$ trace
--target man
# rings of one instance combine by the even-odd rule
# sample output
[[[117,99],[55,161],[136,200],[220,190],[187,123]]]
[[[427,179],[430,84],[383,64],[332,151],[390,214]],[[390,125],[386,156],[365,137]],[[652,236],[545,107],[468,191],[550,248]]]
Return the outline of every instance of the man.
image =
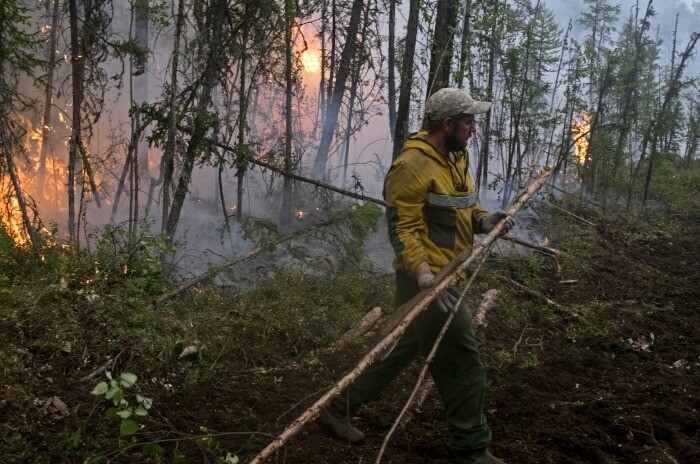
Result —
[[[390,239],[396,255],[393,264],[396,271],[396,307],[400,306],[422,290],[435,285],[435,274],[460,252],[473,247],[473,233],[489,233],[506,215],[500,212],[489,215],[476,201],[476,194],[468,172],[467,142],[476,129],[474,116],[490,110],[491,102],[476,101],[465,91],[455,88],[444,88],[434,93],[426,102],[426,130],[410,136],[400,154],[393,163],[385,179],[384,190]],[[482,411],[486,384],[485,371],[479,357],[478,347],[472,330],[469,311],[463,304],[455,308],[457,288],[450,288],[440,293],[433,303],[410,324],[402,338],[386,357],[370,366],[321,413],[321,421],[345,441],[356,443],[364,440],[365,435],[349,423],[349,416],[362,404],[374,398],[419,354],[427,355],[451,311],[455,311],[455,316],[430,365],[430,371],[444,403],[454,451],[458,462],[488,464],[503,463],[488,452],[492,435]],[[509,230],[514,223],[509,219],[503,229]]]

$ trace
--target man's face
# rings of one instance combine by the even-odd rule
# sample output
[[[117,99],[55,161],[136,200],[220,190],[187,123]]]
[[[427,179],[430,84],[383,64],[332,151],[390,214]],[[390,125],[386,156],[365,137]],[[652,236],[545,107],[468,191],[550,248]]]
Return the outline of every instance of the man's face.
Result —
[[[474,115],[469,114],[467,115],[462,114],[452,117],[446,119],[445,140],[446,147],[451,151],[460,151],[466,148],[468,140],[471,136],[472,133],[476,131],[476,125]]]

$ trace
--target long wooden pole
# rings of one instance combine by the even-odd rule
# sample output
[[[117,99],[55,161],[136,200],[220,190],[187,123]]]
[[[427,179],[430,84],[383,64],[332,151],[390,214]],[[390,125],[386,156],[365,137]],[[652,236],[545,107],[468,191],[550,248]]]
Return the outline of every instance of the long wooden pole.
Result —
[[[501,233],[504,227],[505,220],[501,220],[494,228],[472,251],[465,260],[463,252],[450,263],[458,262],[451,273],[445,276],[431,289],[425,290],[418,295],[420,298],[413,307],[402,306],[397,312],[401,311],[403,318],[397,322],[392,322],[391,328],[385,324],[382,328],[389,333],[369,351],[352,370],[341,379],[318,400],[289,425],[282,433],[251,460],[249,464],[260,464],[278,450],[290,439],[294,436],[306,425],[314,421],[320,413],[321,409],[330,403],[333,398],[339,394],[348,386],[375,360],[377,356],[392,348],[404,333],[410,323],[434,300],[439,293],[454,283],[458,275],[467,270],[472,263],[486,253],[490,246]],[[552,173],[551,168],[545,167],[541,175],[532,184],[513,200],[506,212],[506,219],[512,217],[539,188],[546,183]]]

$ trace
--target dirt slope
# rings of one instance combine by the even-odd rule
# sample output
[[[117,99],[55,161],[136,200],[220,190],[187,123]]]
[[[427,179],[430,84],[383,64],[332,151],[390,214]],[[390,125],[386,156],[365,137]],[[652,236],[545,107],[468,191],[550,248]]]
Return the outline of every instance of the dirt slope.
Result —
[[[675,224],[672,233],[622,233],[618,226],[600,225],[581,234],[581,246],[575,246],[562,235],[551,244],[571,254],[563,260],[564,273],[558,278],[549,263],[535,270],[547,297],[579,312],[593,323],[593,330],[572,323],[543,303],[504,286],[505,296],[488,317],[488,325],[479,335],[490,381],[485,410],[494,434],[493,452],[510,463],[667,463],[690,464],[700,462],[700,334],[700,279],[700,224],[696,221]],[[200,338],[222,338],[225,350],[205,354],[204,363],[179,363],[143,334],[133,333],[120,341],[102,330],[105,324],[99,311],[62,303],[48,315],[35,310],[13,311],[0,324],[5,343],[2,349],[0,416],[0,463],[119,462],[215,462],[229,451],[245,463],[306,408],[346,369],[354,365],[368,346],[359,343],[336,355],[313,358],[304,353],[290,353],[290,359],[271,365],[256,359],[256,342],[271,335],[248,333],[239,324],[242,308],[217,307],[217,321],[197,328]],[[377,401],[363,408],[353,421],[369,435],[365,445],[351,447],[335,441],[316,425],[306,427],[271,463],[372,463],[383,439],[413,385],[419,365],[406,370]],[[136,436],[119,439],[114,423],[103,419],[104,405],[88,394],[97,379],[84,380],[108,351],[117,355],[110,368],[139,372],[141,392],[154,397],[154,408]],[[384,463],[450,463],[449,441],[439,398],[434,392],[411,422],[396,433],[386,453]],[[144,442],[157,441],[164,447],[164,456],[152,457],[141,452]],[[49,401],[56,396],[68,405],[67,415]],[[56,320],[64,322],[61,327],[73,327],[70,333],[57,333]],[[283,342],[296,334],[277,334]],[[211,439],[193,438],[212,433]]]

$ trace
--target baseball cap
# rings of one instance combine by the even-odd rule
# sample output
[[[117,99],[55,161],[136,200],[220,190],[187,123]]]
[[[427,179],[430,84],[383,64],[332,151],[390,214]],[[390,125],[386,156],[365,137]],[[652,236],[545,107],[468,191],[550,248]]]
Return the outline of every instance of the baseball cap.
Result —
[[[487,112],[492,107],[492,102],[480,101],[475,100],[464,90],[457,88],[443,88],[431,95],[426,102],[425,108],[425,112],[429,120],[438,120],[459,114],[478,114]]]

